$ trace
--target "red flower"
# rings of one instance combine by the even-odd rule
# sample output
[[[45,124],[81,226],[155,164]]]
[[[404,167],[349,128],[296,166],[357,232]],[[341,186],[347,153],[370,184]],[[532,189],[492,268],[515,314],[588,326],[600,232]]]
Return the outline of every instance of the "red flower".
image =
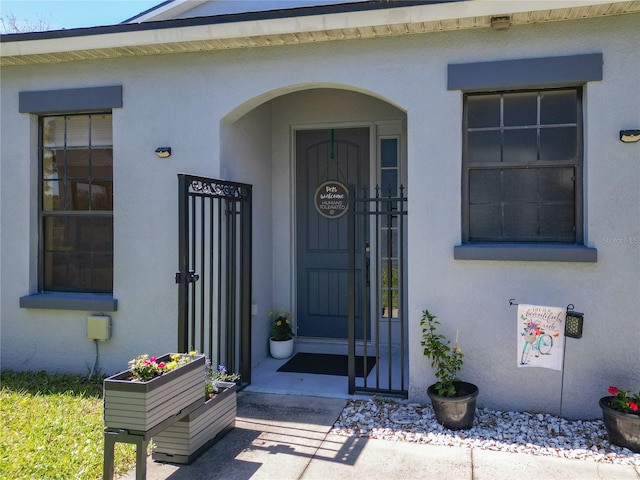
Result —
[[[635,402],[629,401],[628,404],[629,408],[633,411],[638,411],[639,407],[638,406]]]
[[[618,394],[618,390],[617,387],[613,386],[610,386],[608,390],[609,394],[613,395],[617,395]]]
[[[160,362],[159,364],[158,362],[158,367],[162,369],[163,368],[164,368],[166,364],[164,363],[166,362]]]

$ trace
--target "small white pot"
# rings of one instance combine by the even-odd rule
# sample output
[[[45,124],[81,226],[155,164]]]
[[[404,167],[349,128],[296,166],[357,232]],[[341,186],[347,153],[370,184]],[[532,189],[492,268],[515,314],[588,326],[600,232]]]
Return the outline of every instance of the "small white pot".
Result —
[[[294,339],[282,341],[276,341],[270,338],[270,352],[272,357],[278,359],[282,359],[289,358],[293,353],[294,343]]]

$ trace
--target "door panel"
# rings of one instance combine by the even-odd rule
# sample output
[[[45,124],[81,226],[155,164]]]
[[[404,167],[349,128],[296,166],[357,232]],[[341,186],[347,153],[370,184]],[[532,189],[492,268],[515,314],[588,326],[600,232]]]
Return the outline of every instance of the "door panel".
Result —
[[[297,307],[298,335],[312,337],[347,338],[347,267],[348,263],[347,226],[347,215],[337,218],[326,218],[317,212],[312,199],[318,186],[329,180],[339,181],[345,185],[354,184],[358,189],[369,182],[369,128],[349,128],[347,129],[305,130],[296,132],[296,184],[297,198],[296,213],[297,235]],[[359,275],[360,266],[356,265],[356,275]],[[360,287],[356,295],[363,295]],[[362,332],[356,332],[361,338]]]

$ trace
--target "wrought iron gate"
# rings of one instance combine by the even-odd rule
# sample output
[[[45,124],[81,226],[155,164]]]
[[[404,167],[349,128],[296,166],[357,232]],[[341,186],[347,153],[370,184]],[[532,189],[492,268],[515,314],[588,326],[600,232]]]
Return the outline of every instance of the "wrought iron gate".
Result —
[[[243,385],[250,383],[250,357],[251,271],[251,205],[252,189],[250,185],[188,175],[179,174],[179,271],[176,275],[176,282],[179,286],[178,307],[178,351],[198,350],[210,359],[214,368],[218,365],[225,365],[229,371],[241,373]]]
[[[370,198],[368,189],[364,188],[362,197],[357,197],[353,185],[350,189],[349,227],[348,234],[349,250],[348,281],[349,295],[348,318],[349,325],[348,358],[349,393],[382,393],[408,397],[408,366],[405,273],[406,262],[405,253],[407,202],[403,185],[399,189],[399,194],[389,191],[387,196],[382,196],[380,187],[376,187],[374,196]],[[362,274],[357,274],[356,263],[363,265]],[[356,337],[356,331],[364,331],[360,339]],[[356,262],[356,255],[362,255],[361,262]],[[359,289],[364,293],[359,296],[354,293]],[[362,377],[355,375],[358,369],[362,372]],[[357,329],[356,321],[364,323]],[[356,316],[358,310],[362,315]]]

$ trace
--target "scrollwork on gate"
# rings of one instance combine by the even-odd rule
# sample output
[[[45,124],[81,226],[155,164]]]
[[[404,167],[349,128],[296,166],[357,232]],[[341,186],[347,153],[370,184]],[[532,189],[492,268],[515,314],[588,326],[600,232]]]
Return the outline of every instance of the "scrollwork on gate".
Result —
[[[245,185],[216,181],[205,181],[197,179],[192,179],[189,185],[190,192],[197,194],[213,197],[236,199],[242,199],[250,197],[250,191]]]

